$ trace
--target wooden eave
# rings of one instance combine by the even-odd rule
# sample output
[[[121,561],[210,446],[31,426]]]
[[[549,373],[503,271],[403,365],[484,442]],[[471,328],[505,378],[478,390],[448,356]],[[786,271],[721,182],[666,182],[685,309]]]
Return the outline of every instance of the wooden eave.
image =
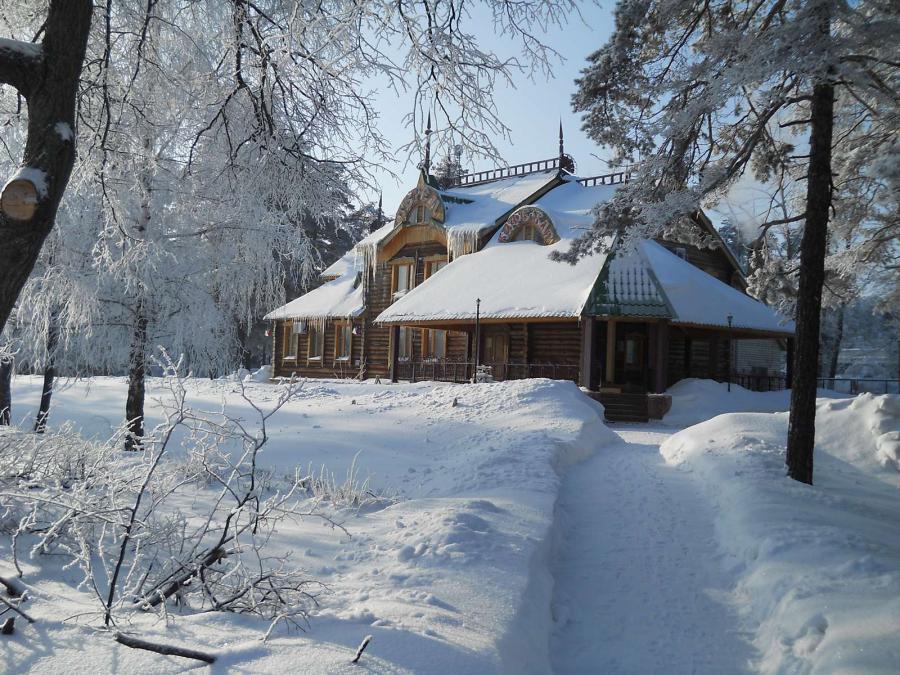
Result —
[[[409,327],[454,330],[465,330],[466,326],[474,330],[475,322],[474,317],[469,319],[419,320],[392,320],[378,321],[377,325],[388,326],[405,326]],[[531,323],[554,323],[571,322],[576,323],[580,321],[582,317],[566,315],[568,316],[530,317],[517,317],[513,316],[503,317],[480,318],[478,322],[482,325],[493,325]]]
[[[787,330],[779,331],[762,330],[736,326],[732,327],[684,322],[675,321],[671,321],[670,325],[675,327],[697,329],[708,331],[725,332],[731,332],[734,336],[749,335],[753,337],[782,339],[794,336],[794,331]]]

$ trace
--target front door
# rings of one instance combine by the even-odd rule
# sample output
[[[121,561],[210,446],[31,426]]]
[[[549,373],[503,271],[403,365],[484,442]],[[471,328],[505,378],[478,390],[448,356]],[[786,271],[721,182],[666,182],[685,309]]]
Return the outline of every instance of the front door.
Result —
[[[495,380],[506,380],[509,349],[509,331],[492,328],[485,328],[482,337],[481,364],[492,366],[492,374]]]
[[[647,333],[645,324],[630,324],[624,323],[617,326],[616,339],[616,356],[615,381],[622,386],[625,391],[646,391],[647,385]]]

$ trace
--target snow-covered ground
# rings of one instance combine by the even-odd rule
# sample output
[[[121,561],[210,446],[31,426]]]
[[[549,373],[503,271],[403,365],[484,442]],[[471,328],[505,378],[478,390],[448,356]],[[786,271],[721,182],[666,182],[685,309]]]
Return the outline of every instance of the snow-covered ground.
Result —
[[[324,464],[340,484],[353,464],[369,489],[397,497],[371,509],[335,511],[353,536],[349,538],[313,519],[281,527],[271,542],[274,552],[293,551],[297,563],[328,587],[306,633],[278,634],[266,643],[259,641],[267,623],[246,617],[182,610],[173,623],[149,613],[135,617],[129,628],[142,636],[213,651],[220,659],[208,672],[275,672],[562,673],[898,672],[900,651],[900,398],[893,396],[819,399],[815,486],[803,486],[784,477],[787,394],[757,393],[704,381],[686,381],[673,388],[674,407],[662,424],[604,426],[597,406],[568,383],[537,380],[479,385],[387,384],[312,381],[272,421],[263,463],[278,472]],[[118,646],[88,618],[62,620],[97,606],[88,594],[75,592],[57,560],[43,558],[25,560],[25,578],[35,590],[28,607],[40,622],[0,641],[4,668],[16,672],[176,672],[197,667],[195,662],[156,656]],[[98,378],[57,391],[51,422],[71,420],[87,434],[106,436],[119,422],[125,382],[114,378]],[[233,382],[191,381],[189,404],[251,417]],[[40,381],[19,377],[14,384],[14,419],[29,420],[38,402]],[[250,397],[263,407],[276,401],[278,385],[249,383]],[[375,637],[358,667],[348,664],[358,644],[368,633]],[[9,540],[0,540],[0,560],[8,558]],[[150,396],[163,394],[155,380]],[[154,403],[150,423],[160,416]]]
[[[900,671],[900,407],[900,396],[864,394],[854,399],[818,401],[814,487],[800,484],[785,477],[784,456],[788,413],[737,413],[723,415],[677,433],[662,444],[661,451],[667,462],[689,473],[699,494],[703,495],[715,511],[715,533],[734,581],[733,601],[758,652],[753,665],[761,673],[839,672],[844,673],[895,673]]]
[[[722,563],[713,528],[714,510],[698,491],[692,477],[667,465],[659,453],[659,446],[673,430],[645,425],[616,425],[621,441],[604,449],[571,472],[564,481],[558,508],[559,531],[563,534],[553,572],[557,581],[553,606],[556,628],[550,645],[556,673],[743,673],[753,655],[728,596],[732,580]]]
[[[351,534],[349,538],[313,519],[282,527],[270,544],[275,552],[293,550],[296,563],[329,587],[305,634],[278,634],[264,644],[259,641],[267,622],[216,613],[192,614],[186,610],[173,623],[149,614],[137,618],[131,629],[144,637],[204,649],[219,654],[215,672],[359,672],[349,662],[364,635],[374,635],[360,667],[376,672],[547,672],[552,580],[548,568],[550,530],[559,483],[558,469],[597,450],[615,437],[602,423],[602,409],[570,383],[536,380],[501,384],[462,385],[399,385],[330,381],[311,382],[270,421],[271,440],[261,455],[264,466],[286,473],[298,465],[326,466],[340,484],[355,458],[359,481],[369,479],[369,490],[397,494],[395,504],[359,513],[346,509],[337,514]],[[33,584],[35,598],[27,606],[39,622],[0,642],[4,668],[16,672],[173,672],[197,667],[197,662],[153,655],[116,645],[107,635],[87,626],[91,617],[63,622],[64,618],[96,609],[96,600],[60,582],[76,576],[59,570],[59,561],[40,557],[24,561],[25,581]],[[87,434],[106,435],[119,423],[125,392],[123,379],[96,378],[56,392],[51,420],[54,425],[70,419]],[[230,414],[251,417],[249,407],[238,398],[235,383],[190,381],[190,406],[213,410],[224,404]],[[14,419],[30,421],[39,398],[39,379],[20,377],[14,381]],[[263,407],[275,401],[277,385],[250,383],[251,398]],[[158,381],[152,381],[150,397],[165,395]],[[9,539],[1,540],[0,559],[8,559]],[[159,418],[159,406],[153,404],[148,419],[151,424]]]
[[[730,392],[726,383],[694,378],[689,378],[679,381],[666,392],[672,396],[672,407],[663,420],[664,425],[680,429],[700,423],[722,414],[732,412],[777,412],[788,411],[790,407],[790,390],[780,390],[765,392],[751,391],[732,383]],[[818,389],[818,398],[846,398],[848,394],[822,389]]]

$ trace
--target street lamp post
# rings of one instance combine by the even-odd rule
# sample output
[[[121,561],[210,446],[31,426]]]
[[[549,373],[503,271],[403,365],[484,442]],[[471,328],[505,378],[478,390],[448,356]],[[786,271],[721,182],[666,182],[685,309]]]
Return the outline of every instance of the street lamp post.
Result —
[[[480,365],[480,305],[481,301],[479,297],[476,301],[476,310],[475,333],[475,375],[477,378],[477,372]]]
[[[731,376],[732,364],[732,341],[733,343],[732,333],[733,315],[729,313],[726,318],[727,320],[729,333],[728,334],[728,348],[727,379],[727,391],[731,393],[731,382],[732,374]]]

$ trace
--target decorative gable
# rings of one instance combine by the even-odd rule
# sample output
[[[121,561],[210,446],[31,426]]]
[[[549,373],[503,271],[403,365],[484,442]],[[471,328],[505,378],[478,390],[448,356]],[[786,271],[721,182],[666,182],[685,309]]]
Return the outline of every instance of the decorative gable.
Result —
[[[436,223],[442,224],[445,220],[445,209],[439,193],[425,181],[425,173],[421,171],[417,186],[404,197],[397,211],[395,218],[395,223],[401,226]]]
[[[535,206],[523,206],[515,211],[505,222],[498,237],[498,241],[502,243],[516,240],[527,228],[533,228],[534,236],[527,236],[524,238],[536,240],[540,238],[539,244],[548,245],[556,243],[560,238],[548,214],[540,208]]]

